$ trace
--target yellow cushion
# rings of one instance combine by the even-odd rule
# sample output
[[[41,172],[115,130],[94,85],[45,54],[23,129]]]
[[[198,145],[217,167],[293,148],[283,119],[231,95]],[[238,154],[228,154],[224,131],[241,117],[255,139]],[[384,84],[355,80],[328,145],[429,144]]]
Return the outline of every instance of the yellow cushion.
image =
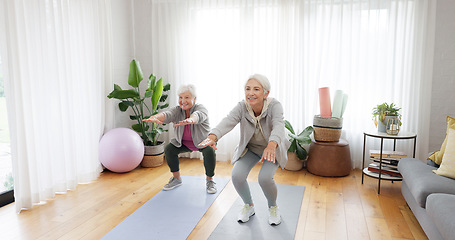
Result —
[[[453,129],[449,129],[447,136],[447,142],[445,150],[440,167],[436,170],[433,170],[436,174],[455,179],[455,130]]]
[[[446,147],[447,141],[447,137],[449,129],[455,129],[455,118],[453,118],[449,116],[447,116],[447,126],[446,135],[444,140],[441,146],[440,150],[435,152],[428,157],[428,159],[432,160],[434,162],[439,165],[441,164],[442,160]]]

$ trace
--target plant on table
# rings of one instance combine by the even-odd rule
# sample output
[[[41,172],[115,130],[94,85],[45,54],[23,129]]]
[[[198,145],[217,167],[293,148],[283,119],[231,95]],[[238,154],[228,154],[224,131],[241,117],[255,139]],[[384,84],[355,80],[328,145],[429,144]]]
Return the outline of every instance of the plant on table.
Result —
[[[387,116],[396,116],[398,119],[399,124],[401,127],[401,114],[398,112],[402,109],[398,107],[393,103],[390,104],[390,105],[385,102],[373,108],[373,112],[372,113],[375,126],[377,126],[379,120],[382,124],[386,125],[385,118]]]

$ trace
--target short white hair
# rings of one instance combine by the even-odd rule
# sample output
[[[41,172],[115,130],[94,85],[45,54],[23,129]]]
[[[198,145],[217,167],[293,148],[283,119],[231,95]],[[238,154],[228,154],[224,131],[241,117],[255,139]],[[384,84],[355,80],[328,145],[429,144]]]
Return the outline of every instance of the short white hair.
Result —
[[[194,98],[196,97],[196,90],[195,86],[191,84],[186,84],[188,85],[181,85],[178,90],[177,93],[179,95],[183,93],[188,91],[188,93],[189,91]]]
[[[258,81],[262,86],[264,90],[264,94],[265,93],[271,92],[270,91],[271,86],[269,81],[266,76],[259,74],[253,74],[255,75],[251,75],[246,82],[245,85],[246,87],[246,85],[249,80],[254,79]]]

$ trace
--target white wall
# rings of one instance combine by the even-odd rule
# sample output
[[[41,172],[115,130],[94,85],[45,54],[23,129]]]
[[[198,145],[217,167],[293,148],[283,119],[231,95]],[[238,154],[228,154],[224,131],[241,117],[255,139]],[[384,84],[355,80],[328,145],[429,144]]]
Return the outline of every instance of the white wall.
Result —
[[[125,89],[129,89],[128,81],[129,63],[132,60],[134,52],[133,35],[133,17],[132,10],[133,12],[131,1],[119,0],[114,0],[111,2],[112,10],[112,23],[113,45],[113,79],[114,83]],[[109,100],[115,104],[115,127],[131,127],[132,122],[129,118],[130,113],[124,113],[120,111],[117,105],[119,101],[114,99]]]
[[[451,0],[437,0],[436,17],[435,40],[432,89],[430,129],[429,150],[434,151],[439,150],[445,136],[446,126],[446,116],[455,117],[455,1]]]

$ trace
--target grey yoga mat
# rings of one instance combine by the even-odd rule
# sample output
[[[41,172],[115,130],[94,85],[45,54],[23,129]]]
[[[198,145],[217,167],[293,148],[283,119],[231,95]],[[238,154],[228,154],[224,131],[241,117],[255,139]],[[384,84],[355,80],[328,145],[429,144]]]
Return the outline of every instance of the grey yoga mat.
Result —
[[[244,240],[251,239],[284,239],[289,240],[294,239],[300,212],[305,186],[283,185],[277,185],[278,189],[278,195],[277,204],[281,213],[282,221],[280,225],[272,226],[268,224],[268,210],[267,201],[258,183],[253,182],[249,182],[251,192],[255,206],[255,215],[251,217],[249,221],[245,223],[237,223],[237,217],[239,212],[243,206],[243,202],[240,197],[237,199],[209,237],[212,240],[227,240],[240,239]]]
[[[205,183],[206,183],[205,177],[182,176],[183,181],[183,185],[172,190],[168,191],[161,191],[134,212],[123,221],[104,236],[102,240],[131,239],[137,240],[146,239],[186,239],[222,190],[230,179],[224,178],[214,178],[218,191],[214,194],[210,194],[206,193]]]

